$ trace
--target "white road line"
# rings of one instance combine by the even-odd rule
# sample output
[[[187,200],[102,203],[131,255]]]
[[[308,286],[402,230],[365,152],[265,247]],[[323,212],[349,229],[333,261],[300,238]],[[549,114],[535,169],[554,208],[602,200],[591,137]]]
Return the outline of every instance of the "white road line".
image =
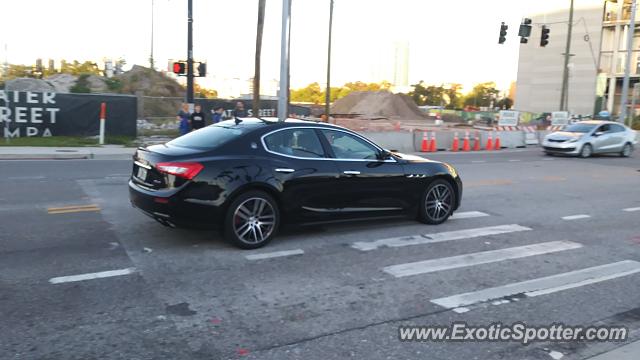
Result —
[[[272,258],[288,256],[295,255],[300,255],[305,253],[302,249],[296,249],[294,250],[288,250],[265,253],[253,254],[247,255],[244,257],[248,260],[258,260]]]
[[[511,159],[507,161],[511,162],[519,162],[522,160],[518,159]]]
[[[487,161],[476,160],[474,161],[470,161],[473,163],[486,163]]]
[[[628,208],[622,210],[626,212],[631,212],[640,211],[640,207],[637,207],[633,208]]]
[[[76,275],[57,277],[49,279],[50,284],[56,284],[81,281],[95,279],[126,275],[131,274],[135,272],[135,268],[124,268],[126,269],[113,270],[93,273],[89,273]]]
[[[578,214],[580,215],[576,215],[566,216],[562,217],[563,220],[575,220],[589,218],[592,216],[584,214]]]
[[[451,309],[489,301],[515,295],[523,294],[529,297],[544,295],[559,291],[596,283],[640,272],[640,262],[629,260],[582,269],[578,270],[501,286],[431,300],[432,303]]]
[[[398,237],[382,239],[371,241],[356,242],[351,245],[354,248],[363,251],[367,251],[374,250],[381,247],[400,247],[414,245],[434,243],[456,240],[467,239],[485,236],[496,235],[521,231],[527,231],[533,229],[515,224],[509,225],[504,225],[475,228],[438,233]]]
[[[450,220],[456,220],[461,219],[472,218],[490,216],[489,214],[483,212],[477,211],[469,211],[465,212],[458,212],[453,214],[449,219]]]
[[[553,161],[556,159],[546,158],[544,159],[541,160],[543,161]]]
[[[553,241],[543,243],[472,253],[457,256],[427,260],[384,267],[383,271],[397,277],[402,277],[453,269],[502,261],[568,250],[580,248],[582,245],[578,243],[567,241]]]

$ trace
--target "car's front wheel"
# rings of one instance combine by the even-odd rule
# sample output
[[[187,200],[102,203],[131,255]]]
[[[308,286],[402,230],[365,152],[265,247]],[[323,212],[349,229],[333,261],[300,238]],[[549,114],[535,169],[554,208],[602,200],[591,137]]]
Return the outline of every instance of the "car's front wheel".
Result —
[[[584,144],[580,152],[580,157],[585,158],[587,158],[591,156],[593,152],[593,149],[591,145],[589,144]]]
[[[445,180],[439,179],[432,182],[425,191],[421,197],[421,201],[418,220],[424,223],[431,224],[440,224],[447,220],[452,213],[455,202],[455,195],[454,190],[451,184]]]
[[[623,157],[629,157],[631,154],[633,150],[632,145],[628,143],[626,143],[623,147],[621,153],[619,154]]]
[[[255,249],[263,246],[272,240],[278,229],[280,221],[280,213],[276,202],[273,197],[262,191],[254,190],[243,193],[233,200],[229,207],[225,218],[224,231],[225,238],[232,243],[237,246],[244,249]]]

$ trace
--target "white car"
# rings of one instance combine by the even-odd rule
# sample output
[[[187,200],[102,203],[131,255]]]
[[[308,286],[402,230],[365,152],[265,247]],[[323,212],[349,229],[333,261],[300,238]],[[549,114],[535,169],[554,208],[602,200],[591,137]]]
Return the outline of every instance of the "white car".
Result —
[[[556,154],[561,154],[579,156],[585,158],[589,157],[594,154],[611,153],[617,153],[624,157],[630,156],[637,144],[637,135],[635,131],[620,123],[608,121],[593,120],[579,122],[569,125],[565,129],[547,135],[544,139],[542,144],[545,153],[549,155]]]

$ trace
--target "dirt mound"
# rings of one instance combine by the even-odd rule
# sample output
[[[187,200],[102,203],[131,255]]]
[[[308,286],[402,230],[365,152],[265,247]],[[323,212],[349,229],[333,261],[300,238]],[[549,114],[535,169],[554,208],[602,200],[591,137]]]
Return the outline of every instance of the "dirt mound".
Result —
[[[339,114],[360,115],[361,117],[372,118],[380,117],[399,120],[408,119],[423,119],[424,115],[416,105],[411,98],[403,94],[396,94],[386,91],[379,91],[375,92],[353,92],[343,98],[336,101],[332,107],[331,114]]]
[[[184,94],[184,89],[177,81],[155,70],[138,65],[134,65],[131,70],[115,77],[121,82],[121,86],[120,93],[134,94],[138,91],[143,91],[145,96],[182,97]]]

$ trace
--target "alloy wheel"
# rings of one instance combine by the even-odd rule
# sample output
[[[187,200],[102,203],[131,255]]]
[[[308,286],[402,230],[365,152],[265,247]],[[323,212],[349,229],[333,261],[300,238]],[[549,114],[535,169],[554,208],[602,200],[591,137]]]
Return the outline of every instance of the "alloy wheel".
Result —
[[[265,199],[258,197],[252,197],[244,201],[236,207],[233,216],[233,229],[238,239],[248,244],[258,244],[263,242],[269,238],[275,227],[276,221],[276,213],[272,205]]]
[[[631,155],[632,149],[630,144],[625,144],[622,151],[622,156],[625,157],[629,157]]]
[[[581,150],[580,156],[584,158],[587,158],[591,156],[592,152],[592,148],[590,144],[585,144]]]
[[[449,187],[442,183],[440,183],[432,187],[427,194],[425,198],[425,203],[426,215],[432,220],[437,222],[445,218],[450,214],[452,205],[452,193]]]

